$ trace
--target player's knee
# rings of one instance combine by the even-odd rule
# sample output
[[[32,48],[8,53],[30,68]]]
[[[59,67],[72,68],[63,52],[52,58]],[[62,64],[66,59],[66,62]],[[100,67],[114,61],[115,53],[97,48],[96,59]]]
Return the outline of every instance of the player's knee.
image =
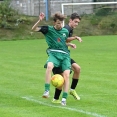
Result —
[[[47,69],[51,71],[53,68],[53,64],[52,63],[48,63],[47,65]]]
[[[81,69],[81,67],[80,66],[76,66],[74,69],[74,72],[79,73]]]
[[[65,79],[69,79],[70,70],[68,71],[63,72],[63,76]]]
[[[69,79],[69,74],[65,74],[64,77],[67,79]]]

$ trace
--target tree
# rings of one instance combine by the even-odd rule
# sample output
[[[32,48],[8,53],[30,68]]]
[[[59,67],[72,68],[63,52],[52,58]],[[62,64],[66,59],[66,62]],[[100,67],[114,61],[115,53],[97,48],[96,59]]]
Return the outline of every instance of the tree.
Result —
[[[7,28],[11,27],[11,26],[8,22],[15,20],[13,19],[16,14],[17,16],[17,12],[13,9],[11,8],[10,4],[10,0],[4,0],[4,2],[1,2],[0,7],[0,27]]]

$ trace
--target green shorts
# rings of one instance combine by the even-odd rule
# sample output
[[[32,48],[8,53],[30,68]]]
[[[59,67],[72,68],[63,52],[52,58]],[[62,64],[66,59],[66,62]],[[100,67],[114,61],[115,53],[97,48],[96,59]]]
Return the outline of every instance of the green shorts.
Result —
[[[71,61],[69,54],[67,54],[59,52],[51,52],[50,51],[49,56],[46,63],[45,68],[47,68],[47,66],[48,62],[52,62],[54,65],[54,67],[61,67],[62,71],[69,70],[71,70],[71,64],[70,59]]]

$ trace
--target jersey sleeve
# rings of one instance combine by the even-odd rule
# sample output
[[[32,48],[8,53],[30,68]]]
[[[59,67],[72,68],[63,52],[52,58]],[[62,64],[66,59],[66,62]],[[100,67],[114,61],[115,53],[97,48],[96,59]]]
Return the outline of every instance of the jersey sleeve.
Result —
[[[45,35],[48,31],[48,26],[40,26],[42,27],[38,27],[40,28],[39,32],[41,32]]]

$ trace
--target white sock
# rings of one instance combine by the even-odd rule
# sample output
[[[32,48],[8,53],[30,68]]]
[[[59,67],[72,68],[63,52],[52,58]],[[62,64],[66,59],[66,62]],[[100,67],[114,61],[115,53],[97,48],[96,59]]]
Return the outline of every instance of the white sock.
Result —
[[[66,101],[66,98],[62,98],[62,101]]]

